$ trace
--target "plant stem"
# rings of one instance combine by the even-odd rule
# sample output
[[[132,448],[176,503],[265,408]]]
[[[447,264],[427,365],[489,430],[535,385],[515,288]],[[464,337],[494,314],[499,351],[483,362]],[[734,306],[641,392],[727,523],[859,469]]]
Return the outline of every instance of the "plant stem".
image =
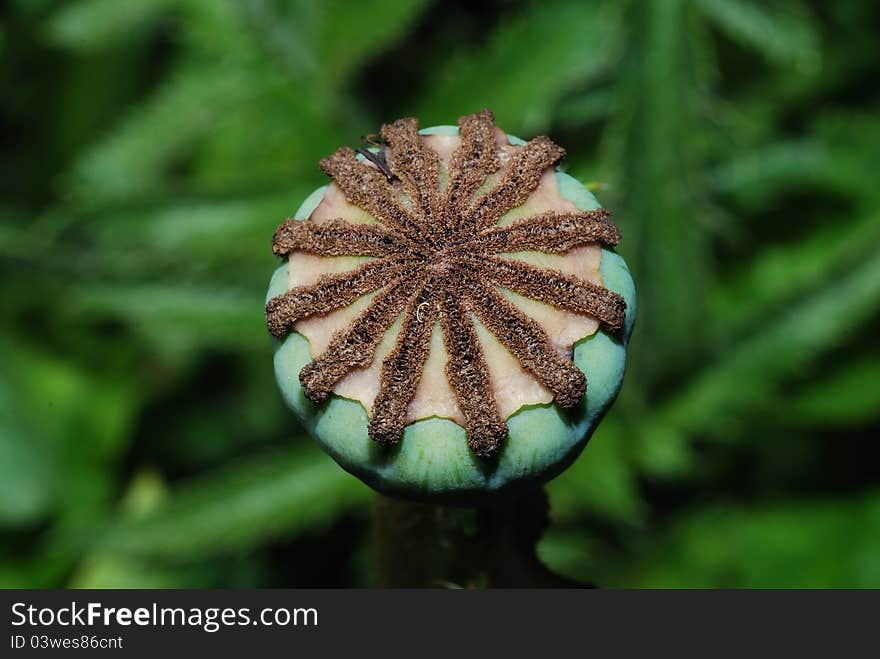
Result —
[[[378,494],[374,508],[374,563],[377,587],[581,587],[585,586],[556,575],[544,566],[537,557],[536,545],[548,524],[548,507],[546,493],[541,489],[517,498],[506,499],[480,507],[441,506],[393,499]]]

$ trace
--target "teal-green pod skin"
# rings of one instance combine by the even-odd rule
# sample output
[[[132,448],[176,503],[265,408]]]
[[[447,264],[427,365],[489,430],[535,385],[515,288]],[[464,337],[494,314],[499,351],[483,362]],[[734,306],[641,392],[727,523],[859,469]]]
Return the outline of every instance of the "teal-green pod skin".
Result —
[[[576,407],[564,410],[552,403],[523,406],[506,420],[510,434],[497,456],[489,461],[476,456],[468,446],[465,429],[450,419],[434,417],[419,420],[407,426],[401,443],[390,447],[379,444],[368,437],[368,414],[360,402],[334,395],[323,405],[316,405],[306,398],[298,377],[301,369],[312,360],[307,338],[293,331],[284,340],[275,342],[274,370],[284,401],[301,421],[305,429],[340,466],[380,492],[391,496],[450,503],[475,503],[499,494],[514,494],[551,480],[576,459],[618,394],[624,377],[626,350],[636,317],[636,297],[634,284],[624,259],[611,249],[603,247],[599,271],[605,287],[624,297],[627,306],[624,327],[614,335],[601,328],[573,345],[573,362],[587,376],[587,392]],[[576,179],[557,170],[559,192],[583,211],[601,207],[592,193]],[[266,301],[287,291],[288,267],[286,262],[272,274]],[[295,213],[296,220],[307,219],[323,197],[325,186],[310,194]],[[458,133],[454,125],[422,129],[421,134]],[[509,136],[511,144],[523,144],[522,140]]]

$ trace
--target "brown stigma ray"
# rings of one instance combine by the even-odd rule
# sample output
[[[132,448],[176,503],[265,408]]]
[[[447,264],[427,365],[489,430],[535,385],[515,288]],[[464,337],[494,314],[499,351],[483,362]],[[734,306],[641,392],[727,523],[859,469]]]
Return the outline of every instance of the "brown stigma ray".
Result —
[[[444,225],[447,233],[460,225],[461,221],[459,216],[460,206],[466,206],[477,189],[484,184],[489,175],[498,170],[501,165],[497,150],[494,119],[490,111],[484,110],[458,119],[461,143],[450,158],[449,177],[444,199],[446,213]]]
[[[347,200],[375,218],[378,224],[353,224],[338,218],[282,222],[273,239],[273,251],[280,257],[302,252],[322,257],[373,257],[370,261],[341,274],[322,274],[313,284],[297,286],[267,302],[266,314],[268,329],[280,339],[293,330],[299,320],[340,310],[367,294],[375,294],[363,310],[333,335],[326,349],[299,372],[305,395],[317,404],[326,401],[347,374],[373,365],[382,340],[402,316],[393,347],[381,364],[378,390],[369,413],[368,435],[383,444],[399,443],[431,349],[433,333],[438,322],[447,356],[444,374],[464,420],[470,449],[484,459],[497,453],[509,433],[493,390],[492,378],[476,325],[484,326],[533,378],[549,390],[560,407],[572,407],[582,400],[587,380],[568,355],[560,352],[539,322],[520,310],[500,292],[503,288],[571,313],[594,317],[610,330],[622,328],[626,305],[621,297],[605,288],[560,271],[535,266],[503,255],[536,252],[563,255],[575,248],[590,245],[616,245],[621,237],[607,210],[542,212],[501,227],[496,225],[504,214],[529,200],[544,175],[565,153],[545,136],[521,146],[498,148],[498,133],[491,112],[484,110],[459,118],[460,142],[449,158],[447,186],[441,190],[439,156],[419,137],[417,120],[404,118],[382,128],[388,171],[356,158],[353,150],[343,147],[320,163]],[[479,192],[503,165],[503,172],[485,192]]]
[[[314,285],[296,287],[268,302],[266,309],[267,324],[271,333],[280,338],[290,332],[297,321],[310,316],[322,315],[347,306],[363,295],[370,293],[405,274],[411,273],[416,267],[414,261],[398,259],[384,259],[366,263],[353,271],[336,275],[322,275]]]
[[[405,313],[402,326],[393,350],[384,361],[380,379],[380,388],[373,406],[368,428],[370,438],[385,444],[396,444],[402,439],[405,423],[406,411],[416,392],[429,351],[431,337],[438,313],[438,294],[441,284],[433,277],[428,280]]]
[[[465,294],[473,309],[481,321],[520,363],[523,368],[534,374],[539,381],[554,394],[556,402],[563,408],[570,408],[577,404],[586,391],[586,378],[570,359],[560,356],[553,347],[546,333],[539,323],[520,311],[493,287],[473,278],[467,278],[468,289]]]
[[[353,370],[367,367],[372,363],[376,350],[384,335],[407,305],[414,294],[425,281],[425,276],[420,273],[414,276],[405,278],[387,287],[378,293],[366,308],[358,314],[344,330],[336,333],[323,353],[303,368],[299,376],[305,394],[312,402],[320,404],[327,400],[334,386],[346,375]]]
[[[497,451],[507,435],[507,426],[500,414],[495,400],[491,393],[490,374],[468,309],[463,306],[461,296],[450,287],[444,291],[442,304],[441,325],[448,358],[445,370],[447,378],[456,396],[457,402],[465,419],[469,446],[478,456],[489,457]]]
[[[475,248],[492,253],[526,251],[531,250],[557,254],[564,253],[575,247],[593,243],[614,246],[620,241],[620,232],[610,219],[611,214],[603,208],[592,211],[573,213],[565,213],[553,211],[525,219],[503,227],[493,227],[480,233],[475,240],[471,241]]]
[[[418,244],[421,237],[420,223],[401,203],[393,187],[384,174],[374,167],[357,161],[354,151],[347,147],[340,147],[334,154],[320,161],[320,168],[332,178],[350,203],[363,209],[391,229],[398,231],[403,238]]]
[[[393,174],[400,179],[407,194],[414,204],[413,213],[418,215],[422,235],[429,235],[429,227],[433,226],[440,216],[439,175],[439,158],[435,152],[423,146],[418,134],[418,122],[413,118],[398,119],[392,124],[383,126],[381,135],[390,147],[390,152],[386,150],[387,162]]]
[[[300,221],[289,217],[276,230],[273,241],[273,252],[278,256],[287,256],[292,252],[298,250],[321,256],[365,256],[382,257],[400,253],[406,249],[405,242],[401,241],[395,233],[381,226],[364,224],[352,224],[339,219],[332,219],[319,223],[310,220]]]
[[[622,297],[605,288],[579,279],[561,272],[540,268],[518,261],[488,256],[484,256],[478,259],[467,257],[463,259],[470,267],[479,271],[483,277],[496,284],[527,297],[543,302],[564,310],[594,316],[611,330],[619,330],[624,324],[626,305]]]
[[[537,187],[545,169],[553,165],[565,155],[565,151],[543,135],[532,140],[522,147],[513,157],[507,166],[501,181],[498,185],[478,198],[463,215],[463,225],[465,229],[477,232],[495,224],[506,212],[524,203]]]

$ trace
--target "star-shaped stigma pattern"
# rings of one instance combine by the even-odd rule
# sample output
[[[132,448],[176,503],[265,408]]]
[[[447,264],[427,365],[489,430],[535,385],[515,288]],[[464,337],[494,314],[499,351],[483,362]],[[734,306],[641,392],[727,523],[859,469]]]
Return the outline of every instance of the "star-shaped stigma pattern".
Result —
[[[488,329],[530,375],[553,394],[554,402],[565,409],[577,405],[586,391],[586,379],[569,355],[560,355],[540,323],[509,302],[502,288],[566,311],[592,316],[612,332],[622,327],[626,305],[622,297],[607,289],[564,272],[505,257],[506,253],[530,251],[559,254],[587,244],[617,245],[621,235],[605,209],[582,212],[547,211],[499,227],[502,215],[524,203],[538,186],[543,172],[561,159],[565,151],[546,137],[536,137],[501,161],[492,114],[485,110],[458,119],[460,143],[449,159],[447,172],[441,177],[440,156],[422,142],[415,118],[401,119],[382,128],[383,148],[378,157],[364,159],[345,146],[319,163],[348,201],[379,222],[354,224],[341,219],[284,221],[274,234],[273,251],[281,257],[300,251],[323,257],[350,256],[372,257],[348,272],[322,275],[311,285],[296,286],[269,301],[265,310],[269,329],[279,339],[295,329],[297,321],[337,311],[372,293],[372,300],[342,330],[335,332],[326,349],[303,368],[299,376],[306,396],[315,403],[324,403],[347,373],[372,365],[378,344],[402,314],[402,322],[393,348],[382,363],[379,387],[369,418],[369,437],[384,444],[398,443],[403,436],[407,409],[421,380],[435,325],[439,322],[447,355],[445,374],[464,419],[470,447],[481,458],[495,455],[509,432],[493,395],[489,369],[475,328],[475,319]]]

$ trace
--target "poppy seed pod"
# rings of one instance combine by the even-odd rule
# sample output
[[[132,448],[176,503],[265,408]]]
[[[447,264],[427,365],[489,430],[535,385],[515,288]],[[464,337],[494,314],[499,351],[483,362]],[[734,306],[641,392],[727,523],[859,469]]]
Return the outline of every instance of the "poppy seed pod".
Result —
[[[555,168],[565,152],[545,136],[524,142],[498,130],[489,110],[459,118],[458,125],[419,129],[415,119],[402,119],[382,127],[381,139],[368,149],[341,148],[319,163],[333,182],[313,192],[276,232],[272,249],[285,260],[272,277],[267,298],[267,324],[276,339],[275,370],[284,399],[319,443],[341,466],[383,493],[420,498],[468,501],[493,493],[514,491],[549,480],[576,458],[621,387],[627,345],[635,316],[635,289],[624,260],[612,250],[621,237],[609,214],[583,185]]]

